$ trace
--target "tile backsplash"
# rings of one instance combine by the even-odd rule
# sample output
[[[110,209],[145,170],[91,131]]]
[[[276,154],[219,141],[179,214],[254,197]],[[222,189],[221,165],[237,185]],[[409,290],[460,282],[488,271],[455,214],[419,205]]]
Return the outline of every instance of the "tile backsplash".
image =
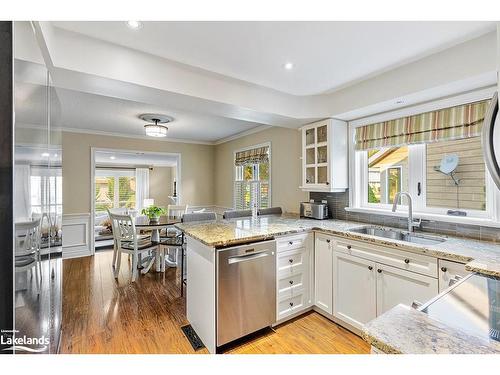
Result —
[[[407,218],[402,218],[383,215],[365,213],[349,212],[344,209],[349,206],[349,193],[348,191],[341,193],[333,193],[311,192],[309,198],[317,202],[324,200],[328,201],[329,218],[362,222],[371,224],[395,227],[404,229],[407,228]],[[423,220],[420,231],[481,240],[488,241],[500,242],[500,229],[496,228],[473,225],[449,223],[448,222]]]

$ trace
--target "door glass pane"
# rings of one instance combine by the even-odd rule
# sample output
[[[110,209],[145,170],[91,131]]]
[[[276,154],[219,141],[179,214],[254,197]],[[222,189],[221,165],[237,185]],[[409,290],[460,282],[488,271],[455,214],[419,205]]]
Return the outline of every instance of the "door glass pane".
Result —
[[[317,148],[318,156],[318,163],[327,163],[328,159],[327,158],[327,146],[322,146]]]
[[[306,170],[306,183],[310,184],[314,184],[316,179],[315,178],[315,168],[313,167],[307,167]]]
[[[317,139],[318,137],[317,143],[326,142],[327,142],[327,125],[325,125],[317,128]]]
[[[306,164],[315,164],[315,148],[313,147],[311,148],[306,149]]]
[[[315,143],[315,128],[311,128],[313,129],[307,129],[306,132],[306,145],[310,145]]]
[[[318,183],[322,184],[326,184],[328,180],[327,167],[325,166],[321,166],[323,167],[318,167]]]

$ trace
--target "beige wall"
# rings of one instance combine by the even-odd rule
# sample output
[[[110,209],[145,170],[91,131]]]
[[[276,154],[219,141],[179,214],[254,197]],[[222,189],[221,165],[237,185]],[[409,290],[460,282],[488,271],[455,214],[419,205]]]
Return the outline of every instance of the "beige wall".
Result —
[[[63,209],[65,214],[86,213],[91,212],[91,183],[90,179],[91,173],[91,147],[145,151],[181,153],[181,183],[182,203],[193,205],[212,205],[214,201],[214,146],[208,145],[182,143],[120,137],[63,132],[62,138],[63,152]]]
[[[149,174],[149,197],[154,199],[157,206],[166,207],[172,203],[168,197],[173,194],[173,181],[175,178],[175,167],[154,167]]]
[[[301,139],[299,130],[275,127],[215,146],[215,205],[229,207],[233,207],[233,175],[234,151],[241,148],[271,141],[271,162],[272,206],[280,206],[287,212],[299,212],[299,202],[308,200],[308,194],[299,189],[301,177],[301,164],[300,160],[301,150]]]

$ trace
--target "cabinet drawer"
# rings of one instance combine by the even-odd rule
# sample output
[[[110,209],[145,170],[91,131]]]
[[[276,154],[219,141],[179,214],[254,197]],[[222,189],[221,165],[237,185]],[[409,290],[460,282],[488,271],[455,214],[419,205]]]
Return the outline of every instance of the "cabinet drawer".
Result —
[[[300,272],[287,277],[279,278],[278,281],[278,299],[281,300],[292,297],[294,295],[300,294],[304,292],[308,287],[308,279],[304,272]]]
[[[302,293],[287,299],[282,300],[278,304],[278,321],[288,316],[306,308],[306,301],[305,294]]]
[[[453,282],[459,279],[464,277],[470,273],[465,270],[465,265],[461,263],[445,260],[439,259],[439,276],[438,280],[439,284],[439,293],[446,289],[450,286],[450,280],[453,284]]]
[[[277,265],[278,263],[278,278],[290,276],[294,274],[303,272],[307,269],[309,262],[308,257],[308,253],[305,248],[297,248],[299,249],[292,250],[278,254]]]
[[[277,247],[277,253],[282,252],[299,248],[307,246],[306,245],[306,241],[308,236],[308,232],[303,234],[295,235],[278,238],[276,241]]]
[[[403,251],[390,247],[369,244],[359,241],[348,240],[337,238],[334,245],[334,250],[370,260],[379,263],[388,265],[409,271],[438,278],[437,269],[437,259],[429,256]]]

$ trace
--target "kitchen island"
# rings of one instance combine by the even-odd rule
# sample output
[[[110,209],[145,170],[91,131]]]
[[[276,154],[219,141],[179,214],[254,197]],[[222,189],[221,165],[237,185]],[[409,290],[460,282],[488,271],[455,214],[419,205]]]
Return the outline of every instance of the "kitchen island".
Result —
[[[484,242],[454,237],[446,237],[446,241],[434,244],[423,244],[394,240],[352,231],[369,224],[336,220],[327,220],[319,221],[307,219],[301,219],[294,215],[283,215],[281,216],[264,216],[256,218],[245,218],[207,222],[176,224],[178,228],[184,232],[187,237],[187,318],[210,352],[215,353],[217,349],[216,338],[216,299],[216,279],[217,275],[216,258],[217,252],[228,247],[243,245],[283,238],[287,236],[311,233],[332,235],[338,238],[360,241],[372,245],[386,248],[388,252],[405,252],[464,263],[468,271],[500,276],[500,244]],[[317,293],[318,280],[316,280],[316,290],[312,293]]]

